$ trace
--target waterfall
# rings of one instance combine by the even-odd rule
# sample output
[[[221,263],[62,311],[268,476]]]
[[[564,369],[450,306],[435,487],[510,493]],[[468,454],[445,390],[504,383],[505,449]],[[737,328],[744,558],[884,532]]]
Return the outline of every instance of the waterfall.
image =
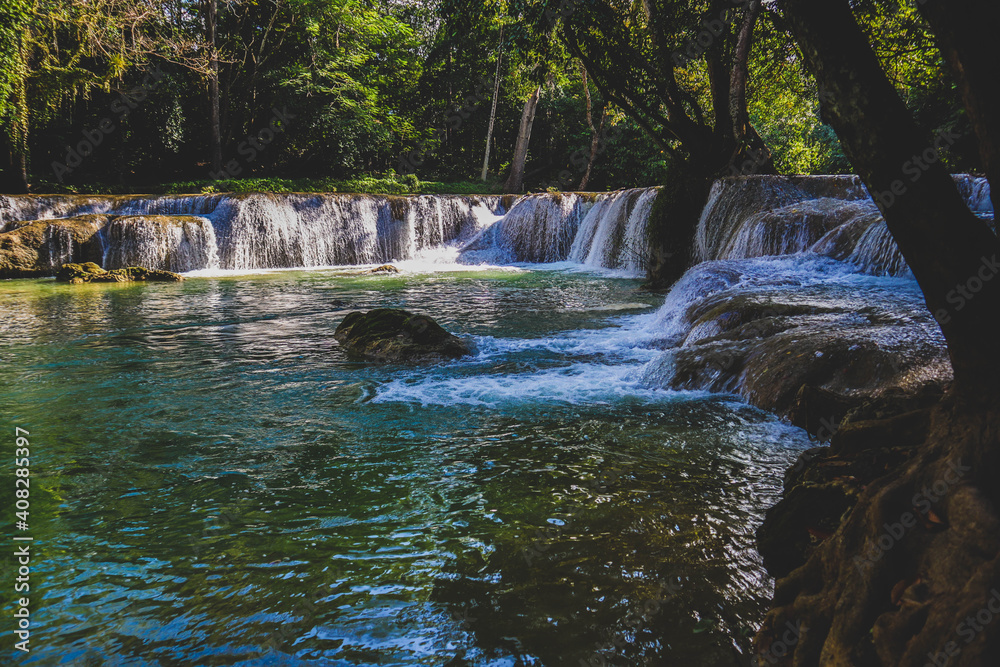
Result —
[[[643,381],[650,387],[736,393],[757,406],[787,416],[793,412],[801,388],[806,385],[835,393],[857,404],[888,391],[893,395],[913,395],[931,386],[942,388],[952,377],[944,339],[879,210],[856,177],[766,177],[725,178],[715,183],[697,229],[695,254],[702,261],[688,270],[668,294],[660,311],[645,324],[645,334],[658,337],[662,353],[643,369]],[[959,175],[954,180],[972,211],[987,220],[993,213],[986,179]]]
[[[594,205],[594,196],[563,193],[559,194],[537,194],[520,197],[503,217],[481,233],[463,248],[458,260],[466,264],[523,262],[536,263],[548,263],[566,260],[581,222]]]
[[[724,248],[740,226],[751,217],[809,199],[808,195],[784,177],[738,177],[718,180],[712,186],[707,204],[703,210],[695,238],[694,256],[699,260],[719,259]]]
[[[646,231],[650,213],[659,188],[641,188],[598,194],[538,194],[521,197],[514,203],[509,212],[464,247],[459,260],[466,264],[526,262],[531,263],[548,263],[568,260],[588,267],[618,269],[639,275],[645,270],[647,250]]]
[[[425,250],[467,242],[504,213],[502,197],[420,196],[395,197],[339,194],[278,194],[254,193],[236,195],[122,196],[0,196],[0,234],[36,221],[45,224],[50,247],[39,269],[59,265],[65,261],[80,261],[79,245],[97,232],[101,252],[88,254],[89,261],[102,261],[107,269],[136,263],[150,268],[183,271],[215,268],[237,270],[367,264],[412,259]],[[101,224],[94,226],[99,214]]]
[[[955,179],[961,193],[969,204],[970,208],[974,213],[981,214],[993,214],[993,209],[990,186],[986,178],[967,175],[956,175]]]
[[[907,276],[910,271],[890,234],[880,213],[856,176],[781,177],[777,176],[723,178],[713,185],[708,203],[703,211],[695,239],[695,256],[701,260],[744,259],[810,252],[853,263],[862,272],[877,275]],[[984,218],[993,216],[987,179],[957,174],[955,181],[972,210]]]
[[[527,262],[548,263],[568,260],[586,267],[615,269],[641,275],[648,255],[647,226],[658,188],[644,188],[605,193],[539,193],[516,198],[424,195],[395,197],[355,194],[270,194],[266,193],[158,196],[0,196],[0,234],[32,221],[51,225],[39,268],[93,254],[99,243],[107,267],[136,263],[167,270],[287,268],[369,264],[413,259],[440,248],[462,249],[458,260],[466,264]],[[754,177],[723,178],[714,184],[696,231],[693,252],[697,260],[734,260],[810,253],[852,263],[861,272],[876,275],[909,276],[909,271],[878,210],[857,176]],[[983,178],[957,174],[954,181],[972,210],[982,217],[992,218],[989,183]],[[91,243],[95,223],[101,237]]]
[[[203,216],[121,216],[113,218],[101,231],[105,249],[102,265],[108,269],[132,266],[154,267],[176,272],[183,272],[208,268],[218,268],[219,264],[215,234],[210,220]]]
[[[641,273],[646,269],[647,241],[647,227],[651,209],[659,190],[655,188],[619,191],[601,198],[584,219],[576,236],[569,254],[569,259],[587,266],[627,270],[634,273]]]

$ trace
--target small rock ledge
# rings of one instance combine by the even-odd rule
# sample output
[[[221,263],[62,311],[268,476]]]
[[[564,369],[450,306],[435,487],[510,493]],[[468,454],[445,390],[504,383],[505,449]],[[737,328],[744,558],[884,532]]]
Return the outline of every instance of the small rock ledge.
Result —
[[[107,271],[91,261],[80,264],[71,263],[61,266],[56,273],[56,281],[74,284],[118,282],[176,282],[184,280],[181,275],[167,271],[145,269],[141,267],[129,267]]]

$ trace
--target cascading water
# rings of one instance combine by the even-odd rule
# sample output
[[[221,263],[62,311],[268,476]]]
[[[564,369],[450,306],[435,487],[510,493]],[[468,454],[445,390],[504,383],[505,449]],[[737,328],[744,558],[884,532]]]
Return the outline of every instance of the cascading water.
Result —
[[[646,267],[647,244],[646,237],[648,219],[659,189],[632,189],[611,194],[601,199],[584,220],[574,242],[569,255],[571,261],[593,267],[620,269],[641,273]]]
[[[566,260],[581,222],[594,205],[594,197],[575,194],[539,194],[525,196],[518,199],[507,214],[484,231],[463,248],[459,261],[470,264],[522,262],[539,263],[548,263]]]
[[[131,266],[155,267],[177,272],[219,268],[219,260],[216,249],[217,245],[211,221],[204,217],[188,216],[120,216],[112,219],[102,230],[105,250],[102,265],[109,269]]]
[[[884,220],[857,177],[761,177],[723,178],[714,184],[696,234],[695,251],[699,260],[742,259],[809,252],[851,262],[864,272],[876,275],[909,276],[909,269],[886,227]],[[986,179],[958,174],[954,179],[972,210],[982,217],[992,217],[989,185]]]
[[[772,590],[755,549],[754,531],[781,490],[781,474],[810,443],[804,434],[737,400],[704,392],[733,392],[782,415],[804,383],[843,393],[919,388],[950,373],[942,337],[914,281],[897,264],[880,216],[853,179],[762,179],[719,183],[697,233],[702,257],[663,300],[616,276],[550,270],[475,272],[468,278],[286,275],[107,290],[0,282],[0,300],[15,316],[0,319],[2,406],[46,443],[46,473],[59,490],[63,519],[33,524],[38,539],[53,544],[45,609],[52,627],[87,630],[50,633],[35,660],[55,664],[69,654],[86,661],[178,662],[180,656],[210,656],[235,665],[287,653],[337,664],[363,659],[384,664],[596,664],[614,637],[622,664],[731,664],[735,638],[761,621]],[[321,265],[408,257],[475,238],[466,254],[504,251],[511,262],[559,260],[638,271],[632,252],[641,245],[656,189],[591,196],[527,196],[505,217],[500,198],[259,195],[162,198],[0,198],[3,229],[32,228],[47,266],[97,250],[110,263],[237,267]],[[349,310],[412,305],[479,343],[476,357],[432,366],[357,364],[336,353],[331,331]],[[990,198],[983,182],[967,178],[960,187],[984,216]],[[657,605],[657,621],[639,633],[619,618]],[[676,581],[685,604],[658,604]],[[256,608],[234,602],[234,590],[251,590]]]
[[[415,258],[422,251],[469,240],[504,212],[501,197],[416,196],[412,197],[324,194],[273,194],[253,193],[242,195],[198,195],[147,197],[110,197],[92,196],[0,197],[0,230],[8,232],[31,221],[43,221],[54,245],[40,269],[54,268],[67,261],[102,261],[108,269],[136,263],[149,268],[182,271],[213,269],[239,270],[369,264]],[[102,252],[83,257],[72,248],[81,245],[85,236],[100,244]],[[61,242],[68,230],[72,231],[72,242]]]
[[[874,395],[886,391],[915,392],[947,382],[951,372],[940,328],[928,312],[921,293],[878,210],[854,177],[756,178],[723,179],[714,185],[696,235],[696,254],[704,261],[691,269],[672,289],[655,319],[646,326],[649,333],[659,332],[663,354],[643,370],[644,382],[650,386],[738,393],[757,405],[780,414],[788,414],[801,387],[806,384],[850,396]],[[972,209],[985,219],[992,216],[988,183],[982,178],[955,176]]]
[[[48,222],[52,247],[42,265],[54,267],[65,261],[80,261],[97,216],[104,216],[99,242],[108,269],[133,262],[168,270],[289,268],[365,264],[410,259],[443,246],[461,247],[459,261],[465,264],[570,261],[587,267],[617,269],[639,276],[645,268],[647,223],[658,189],[649,187],[602,194],[543,193],[521,197],[505,212],[502,197],[414,196],[408,197],[326,194],[191,195],[146,197],[26,196],[0,197],[0,221],[5,232],[28,221]],[[909,271],[879,213],[857,176],[783,177],[762,176],[723,179],[714,184],[697,230],[694,252],[698,260],[729,260],[811,253],[849,262],[871,275],[908,276]],[[989,186],[984,178],[956,176],[956,182],[974,212],[986,218],[992,212]]]
[[[637,275],[645,271],[646,231],[650,211],[658,191],[655,187],[620,191],[604,194],[538,194],[519,198],[506,215],[484,231],[463,249],[459,259],[467,264],[524,262],[529,263],[547,263],[567,261],[594,268],[620,269]]]

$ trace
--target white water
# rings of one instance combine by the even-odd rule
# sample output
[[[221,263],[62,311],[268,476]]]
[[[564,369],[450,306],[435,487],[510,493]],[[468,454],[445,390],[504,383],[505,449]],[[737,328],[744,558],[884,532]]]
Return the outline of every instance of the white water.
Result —
[[[470,264],[535,263],[550,263],[565,260],[582,221],[594,204],[591,198],[575,194],[564,194],[556,195],[540,194],[520,197],[505,215],[497,220],[463,248],[459,261]]]
[[[645,271],[647,250],[646,232],[651,209],[658,193],[658,189],[634,189],[614,193],[602,198],[584,220],[571,249],[568,259],[590,267],[628,270],[640,274]]]
[[[521,197],[505,212],[501,197],[420,196],[391,198],[371,195],[303,194],[190,195],[143,197],[55,196],[0,196],[0,223],[4,232],[23,221],[52,220],[51,265],[76,259],[77,249],[57,220],[64,219],[67,226],[80,216],[95,214],[107,217],[101,233],[106,269],[131,264],[178,271],[248,271],[264,269],[366,265],[417,260],[459,265],[571,262],[592,269],[612,269],[639,276],[645,269],[647,223],[657,191],[656,187],[599,194],[538,194]],[[856,176],[828,177],[747,177],[722,179],[714,184],[695,237],[695,255],[699,260],[738,259],[809,252],[849,261],[863,272],[879,275],[910,274],[878,211]],[[973,211],[985,217],[992,213],[989,185],[984,178],[956,175],[956,182]]]
[[[201,269],[216,269],[219,265],[216,240],[213,226],[208,218],[193,216],[120,216],[114,218],[102,229],[105,251],[102,265],[110,267],[138,266],[159,268],[175,272],[186,272]]]
[[[719,180],[713,187],[696,233],[695,254],[701,261],[676,284],[656,313],[619,317],[602,329],[565,331],[555,338],[532,340],[479,337],[477,357],[459,363],[468,373],[444,373],[431,368],[381,386],[372,400],[426,405],[601,402],[663,400],[662,388],[746,393],[753,380],[744,368],[745,347],[731,351],[741,363],[716,369],[710,364],[694,379],[682,377],[677,364],[692,366],[691,357],[713,359],[730,348],[724,322],[703,315],[717,303],[756,301],[769,307],[816,305],[838,314],[804,316],[793,325],[806,337],[834,329],[861,346],[871,345],[900,356],[901,382],[917,383],[947,370],[932,348],[944,349],[939,333],[923,307],[922,297],[877,208],[855,177],[751,177]],[[392,198],[361,195],[222,195],[140,198],[92,197],[0,197],[0,220],[9,228],[29,219],[50,220],[52,266],[74,258],[75,248],[64,228],[76,215],[97,214],[87,224],[103,225],[99,237],[106,267],[138,265],[204,275],[306,268],[337,270],[392,261],[406,273],[482,270],[583,270],[611,276],[641,276],[645,268],[646,230],[657,188],[589,195],[543,194],[521,197],[505,212],[502,198],[424,196]],[[986,179],[955,177],[972,210],[986,217],[992,212]],[[507,363],[525,353],[561,360],[558,364]],[[621,310],[642,309],[644,304],[625,304]]]
[[[910,271],[890,234],[880,213],[856,177],[805,177],[793,178],[764,176],[721,179],[714,184],[696,234],[695,253],[699,260],[742,259],[809,252],[851,262],[858,270],[875,275],[907,276]],[[955,180],[973,212],[985,217],[992,216],[989,185],[985,178],[958,175]]]
[[[0,229],[7,231],[23,221],[43,220],[66,226],[81,222],[80,216],[99,214],[103,220],[104,266],[109,269],[131,264],[177,271],[247,270],[376,264],[417,258],[429,251],[462,244],[499,219],[504,212],[501,197],[465,197],[443,196],[387,197],[366,195],[253,193],[244,195],[201,195],[153,197],[56,196],[39,197],[0,197]],[[62,261],[74,261],[72,252],[53,256]]]

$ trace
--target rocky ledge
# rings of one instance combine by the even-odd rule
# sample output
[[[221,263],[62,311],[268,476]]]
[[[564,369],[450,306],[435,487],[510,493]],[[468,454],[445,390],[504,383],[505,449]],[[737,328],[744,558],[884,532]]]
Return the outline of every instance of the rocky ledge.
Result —
[[[392,362],[435,361],[458,358],[472,353],[471,344],[446,331],[430,317],[398,309],[377,309],[366,313],[360,312],[349,313],[337,328],[334,335],[349,357],[369,361]]]
[[[140,267],[129,267],[107,271],[91,261],[80,264],[73,263],[61,265],[56,274],[56,281],[74,284],[118,282],[176,282],[184,280],[181,275],[167,271],[153,270]]]

